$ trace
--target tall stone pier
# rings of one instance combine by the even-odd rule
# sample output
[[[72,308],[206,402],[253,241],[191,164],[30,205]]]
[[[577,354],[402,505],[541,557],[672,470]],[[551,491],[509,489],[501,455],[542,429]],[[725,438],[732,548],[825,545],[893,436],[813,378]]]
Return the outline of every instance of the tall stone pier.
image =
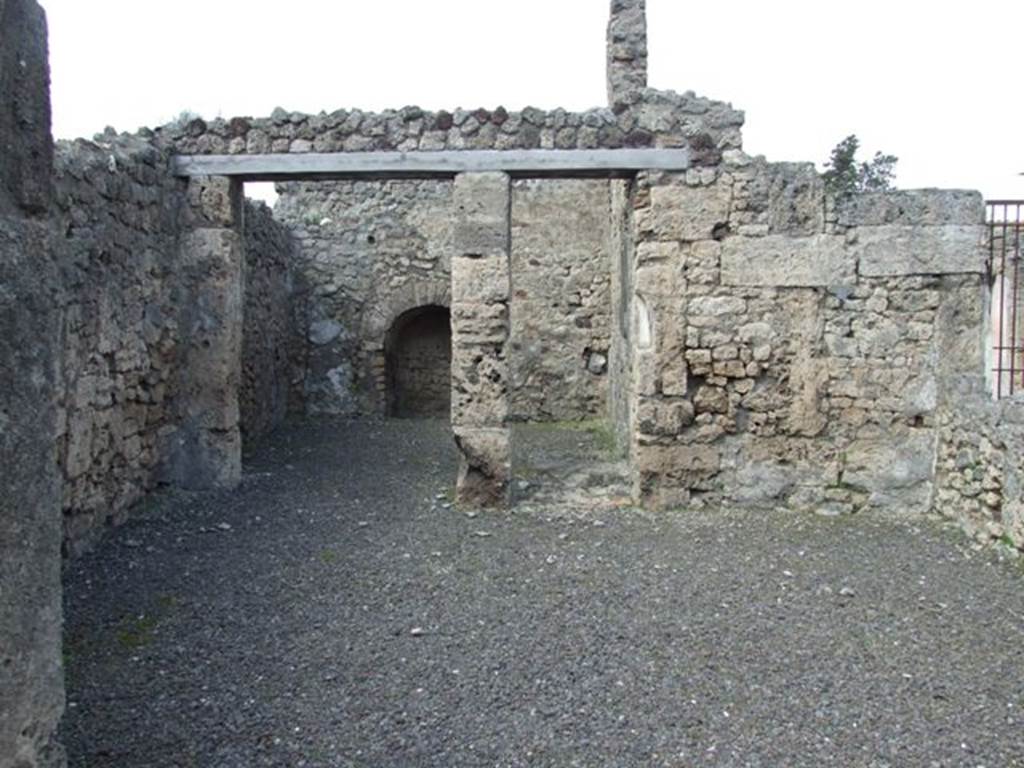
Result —
[[[50,211],[52,200],[53,149],[51,137],[46,22],[42,9],[32,0],[0,0],[0,362],[0,522],[0,768],[39,768],[63,765],[63,753],[54,738],[64,702],[61,664],[61,536],[60,485],[55,453],[57,426],[57,385],[60,361],[60,293],[50,231]]]
[[[510,497],[511,447],[509,423],[509,369],[508,362],[510,274],[510,222],[511,188],[507,173],[465,173],[456,177],[453,196],[452,321],[452,424],[460,458],[456,497],[460,506],[495,507],[508,505]]]
[[[648,63],[647,29],[645,0],[611,0],[611,12],[607,36],[607,81],[609,105],[618,112],[638,103],[642,97],[642,90],[647,87]]]
[[[241,443],[239,393],[242,377],[243,304],[243,245],[241,231],[242,186],[239,181],[222,177],[202,177],[189,181],[188,229],[181,237],[179,268],[190,276],[179,305],[193,308],[180,330],[182,346],[176,429],[168,435],[166,479],[178,487],[195,490],[236,487],[241,479]]]

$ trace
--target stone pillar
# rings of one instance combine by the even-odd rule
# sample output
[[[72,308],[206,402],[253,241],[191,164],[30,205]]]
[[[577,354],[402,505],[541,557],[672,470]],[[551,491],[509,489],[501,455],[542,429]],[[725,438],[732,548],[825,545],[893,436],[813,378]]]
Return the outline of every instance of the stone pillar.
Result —
[[[60,485],[56,455],[57,404],[61,356],[61,296],[49,216],[52,199],[52,160],[46,18],[34,0],[0,0],[0,768],[48,768],[63,765],[63,753],[55,739],[64,701],[61,661],[62,623],[61,586],[61,518]]]
[[[453,197],[454,204],[451,313],[452,331],[452,425],[460,456],[456,498],[460,506],[497,507],[510,503],[511,443],[507,420],[509,407],[507,347],[509,335],[511,181],[505,173],[465,173],[456,178]]]
[[[188,227],[181,238],[179,266],[185,287],[179,305],[190,309],[184,313],[180,331],[181,359],[176,408],[177,424],[167,448],[167,480],[178,487],[194,490],[236,487],[241,480],[241,442],[239,404],[242,364],[243,315],[243,243],[240,231],[242,191],[240,182],[221,177],[191,179],[188,191]]]
[[[607,36],[607,81],[609,104],[617,113],[640,101],[641,92],[647,85],[648,54],[645,0],[611,0],[611,12]]]

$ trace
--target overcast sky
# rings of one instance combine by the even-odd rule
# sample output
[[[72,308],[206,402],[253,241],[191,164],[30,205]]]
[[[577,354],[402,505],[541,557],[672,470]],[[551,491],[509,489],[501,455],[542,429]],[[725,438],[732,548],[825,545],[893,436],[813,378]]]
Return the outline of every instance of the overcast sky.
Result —
[[[205,116],[268,115],[276,106],[311,112],[356,107],[372,110],[415,104],[427,108],[497,106],[583,109],[605,103],[604,36],[609,0],[290,0],[281,3],[256,0],[42,0],[50,19],[54,130],[58,139],[92,135],[110,124],[120,130],[165,123],[185,109]],[[918,2],[891,0],[732,0],[728,3],[681,0],[648,0],[651,86],[725,100],[746,111],[745,150],[775,160],[825,161],[831,148],[847,134],[857,133],[868,155],[878,149],[899,156],[897,185],[907,188],[934,186],[979,189],[988,197],[1024,199],[1024,93],[1019,86],[1024,44],[1024,1]]]

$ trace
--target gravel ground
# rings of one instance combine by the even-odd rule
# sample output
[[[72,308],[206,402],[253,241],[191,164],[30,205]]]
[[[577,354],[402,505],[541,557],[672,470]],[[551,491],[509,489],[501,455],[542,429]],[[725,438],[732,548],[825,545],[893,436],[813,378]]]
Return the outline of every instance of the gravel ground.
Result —
[[[448,504],[455,460],[446,426],[430,422],[353,422],[320,420],[288,425],[248,457],[245,484],[234,494],[158,498],[141,517],[111,532],[96,551],[73,562],[66,572],[66,647],[69,706],[63,729],[72,768],[309,766],[971,766],[1024,766],[1024,569],[989,552],[973,552],[959,534],[925,522],[920,528],[860,516],[838,520],[779,513],[726,512],[649,515],[627,509],[545,517],[543,510],[468,517]]]

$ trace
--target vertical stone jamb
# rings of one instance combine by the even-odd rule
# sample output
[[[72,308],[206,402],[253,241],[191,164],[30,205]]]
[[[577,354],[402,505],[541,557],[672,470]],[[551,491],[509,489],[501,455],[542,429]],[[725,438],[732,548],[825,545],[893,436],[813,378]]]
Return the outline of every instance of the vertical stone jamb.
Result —
[[[62,297],[49,215],[53,194],[53,148],[51,134],[46,18],[34,0],[0,0],[0,768],[53,768],[64,764],[63,752],[55,738],[64,703],[61,657],[62,630],[61,567],[62,521],[56,443],[58,431],[58,391],[62,361],[61,337]]]
[[[194,178],[188,183],[189,227],[183,234],[180,246],[180,265],[186,287],[180,306],[186,307],[180,331],[182,348],[177,405],[178,423],[169,448],[168,481],[186,489],[234,488],[241,480],[241,443],[239,401],[242,369],[243,309],[244,305],[243,276],[244,253],[241,231],[242,189],[239,181],[221,177]]]
[[[510,500],[511,449],[510,430],[507,422],[509,407],[507,347],[509,336],[510,258],[510,222],[511,188],[507,173],[464,173],[456,177],[453,196],[454,205],[451,314],[452,330],[452,423],[460,460],[455,499],[462,506],[495,507],[507,506]]]
[[[642,90],[647,87],[648,59],[647,29],[645,0],[611,0],[611,12],[607,35],[607,83],[609,104],[617,113],[639,102]]]

